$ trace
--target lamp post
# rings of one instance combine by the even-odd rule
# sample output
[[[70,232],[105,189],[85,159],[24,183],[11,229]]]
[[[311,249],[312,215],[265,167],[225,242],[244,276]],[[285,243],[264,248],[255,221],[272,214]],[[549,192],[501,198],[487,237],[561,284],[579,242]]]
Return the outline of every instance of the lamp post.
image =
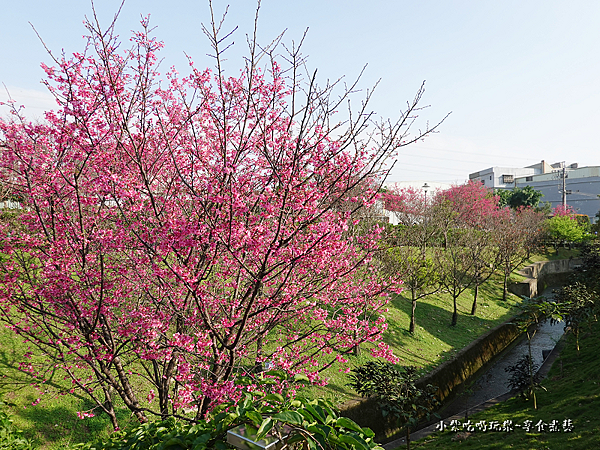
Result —
[[[429,186],[426,181],[422,187],[424,191],[425,196],[424,199],[425,200],[424,205],[423,211],[424,217],[423,217],[425,228],[423,231],[423,257],[424,259],[426,255],[427,237],[428,218],[427,203],[427,193],[430,186]]]

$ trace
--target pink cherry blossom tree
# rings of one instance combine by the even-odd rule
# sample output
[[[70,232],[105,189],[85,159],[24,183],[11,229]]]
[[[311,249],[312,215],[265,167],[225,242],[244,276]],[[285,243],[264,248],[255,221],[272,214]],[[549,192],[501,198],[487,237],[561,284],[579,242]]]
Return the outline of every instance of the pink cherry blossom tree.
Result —
[[[461,185],[456,185],[440,193],[440,199],[446,201],[452,212],[452,223],[454,227],[471,229],[468,248],[472,255],[472,269],[470,281],[473,288],[473,300],[471,308],[471,315],[476,315],[479,286],[489,279],[499,267],[500,260],[498,248],[495,244],[497,218],[501,214],[499,206],[499,196],[495,195],[492,190],[477,182],[470,181]]]
[[[9,223],[0,223],[0,313],[2,320],[44,354],[52,364],[32,370],[62,370],[76,389],[87,393],[118,427],[113,402],[118,396],[142,423],[151,415],[195,420],[202,417],[221,399],[237,399],[243,390],[235,381],[242,375],[250,375],[265,362],[290,374],[304,373],[314,382],[327,382],[320,373],[364,342],[372,342],[372,355],[395,359],[380,337],[386,327],[382,313],[389,293],[400,289],[399,276],[379,271],[378,242],[382,229],[376,222],[356,233],[348,232],[360,219],[358,211],[373,204],[390,167],[383,166],[395,152],[433,130],[410,134],[423,92],[422,87],[396,121],[374,124],[366,100],[344,120],[336,121],[335,112],[348,102],[354,84],[340,93],[338,84],[317,86],[316,74],[307,74],[300,49],[294,45],[280,58],[276,44],[261,48],[251,35],[247,60],[239,76],[227,76],[222,63],[230,35],[221,33],[223,22],[215,19],[205,31],[212,45],[217,70],[200,70],[190,61],[190,75],[182,76],[173,68],[161,78],[157,62],[162,43],[151,35],[147,18],[126,50],[114,32],[114,23],[104,31],[95,19],[87,22],[88,37],[84,51],[68,56],[53,56],[53,65],[44,65],[46,84],[59,106],[40,123],[30,123],[12,106],[13,120],[0,120],[0,159],[2,180],[21,201],[20,230]]]
[[[423,191],[412,188],[398,188],[393,186],[382,195],[386,209],[393,213],[399,224],[395,231],[394,238],[388,251],[387,265],[389,270],[401,275],[405,291],[410,291],[411,311],[408,331],[414,334],[416,327],[416,307],[419,300],[435,293],[440,289],[438,271],[433,255],[437,250],[432,241],[439,231],[433,214],[435,210],[432,206],[435,201],[435,193],[428,202]]]
[[[486,226],[486,222],[489,217],[497,213],[498,208],[499,197],[481,183],[470,181],[461,185],[455,185],[445,190],[439,192],[439,201],[448,201],[454,214],[453,221],[456,226],[466,226],[482,228]]]

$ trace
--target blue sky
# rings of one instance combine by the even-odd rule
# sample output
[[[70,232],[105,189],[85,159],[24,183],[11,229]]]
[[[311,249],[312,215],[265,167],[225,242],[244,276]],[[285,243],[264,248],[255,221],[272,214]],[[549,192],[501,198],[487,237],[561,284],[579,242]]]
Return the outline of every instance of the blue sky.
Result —
[[[471,172],[493,166],[523,166],[545,161],[600,165],[600,154],[597,134],[600,112],[600,2],[593,0],[496,0],[423,0],[399,1],[263,0],[259,20],[259,40],[266,43],[286,29],[284,42],[298,41],[306,28],[310,28],[304,46],[309,68],[318,69],[320,83],[343,76],[350,82],[368,65],[359,85],[364,91],[381,79],[370,107],[381,117],[393,119],[426,79],[426,89],[423,104],[432,105],[421,113],[421,126],[434,123],[452,111],[438,133],[401,151],[389,181],[432,181],[463,182]],[[50,50],[70,52],[83,50],[83,17],[92,13],[87,0],[29,0],[22,2],[0,0],[3,22],[0,32],[0,81],[6,85],[12,95],[33,117],[53,105],[40,82],[44,75],[38,64],[51,61],[28,21],[32,23]],[[150,13],[156,36],[165,42],[163,69],[175,65],[181,73],[186,73],[185,51],[201,67],[211,65],[208,42],[201,32],[200,24],[210,21],[207,0],[181,1],[127,0],[116,27],[125,42],[141,16]],[[237,46],[229,52],[227,70],[236,75],[245,47],[245,34],[251,30],[255,7],[253,0],[214,1],[214,10],[220,13],[230,4],[226,27],[240,26],[234,37]],[[108,24],[121,1],[95,0],[101,23]],[[0,100],[6,96],[2,87]]]

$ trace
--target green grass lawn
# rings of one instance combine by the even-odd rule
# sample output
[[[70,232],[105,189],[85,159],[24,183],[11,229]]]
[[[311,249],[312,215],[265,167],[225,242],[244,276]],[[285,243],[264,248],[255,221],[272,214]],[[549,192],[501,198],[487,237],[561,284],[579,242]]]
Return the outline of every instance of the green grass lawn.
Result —
[[[525,264],[526,265],[536,262],[543,261],[562,259],[567,259],[571,257],[575,258],[579,256],[579,250],[575,248],[571,250],[565,247],[560,247],[556,250],[552,247],[546,247],[544,250],[531,256]]]
[[[0,326],[0,395],[5,401],[15,404],[10,410],[15,426],[24,431],[26,437],[33,440],[44,449],[62,449],[72,443],[86,442],[92,437],[108,437],[113,430],[107,415],[97,414],[93,418],[78,419],[76,412],[89,410],[96,405],[80,394],[69,394],[70,384],[60,372],[50,373],[45,382],[39,385],[40,380],[35,378],[19,367],[19,362],[23,361],[23,355],[31,348],[10,330]],[[131,418],[128,409],[120,408],[117,412],[121,424],[125,427],[137,425],[137,421]],[[34,355],[31,360],[34,364],[39,361]]]
[[[516,424],[522,424],[528,419],[535,425],[540,421],[549,425],[554,419],[559,425],[558,432],[539,432],[534,428],[529,432],[525,432],[521,427],[512,432],[488,432],[475,431],[459,442],[457,432],[447,431],[435,434],[413,443],[412,448],[424,450],[453,448],[470,449],[563,449],[584,450],[600,448],[600,361],[597,356],[600,345],[600,322],[595,322],[584,334],[580,341],[581,348],[578,355],[572,335],[567,336],[565,347],[556,361],[543,384],[547,391],[537,391],[538,410],[534,410],[531,402],[517,397],[470,417],[471,423],[497,421],[501,423],[510,419]],[[573,426],[572,432],[563,432],[563,420],[571,419]]]
[[[451,328],[452,306],[452,299],[449,294],[441,293],[419,300],[416,309],[416,330],[413,336],[408,331],[411,304],[409,296],[396,296],[390,301],[389,310],[385,315],[388,328],[382,339],[393,348],[394,354],[400,358],[400,364],[417,366],[423,374],[448,359],[475,339],[497,325],[509,319],[516,312],[515,305],[521,300],[512,294],[506,302],[502,302],[502,286],[500,278],[494,278],[479,288],[478,309],[476,316],[470,316],[473,295],[472,290],[468,290],[458,298],[459,317],[457,326]],[[329,383],[324,387],[312,387],[307,390],[309,395],[327,398],[339,406],[349,400],[359,398],[345,385],[348,381],[346,373],[340,371],[341,365],[335,365],[328,371]],[[371,359],[368,346],[364,346],[358,356],[349,356],[350,367],[360,365]]]
[[[479,336],[512,316],[519,299],[511,294],[506,302],[502,302],[502,282],[499,274],[480,287],[477,316],[471,316],[472,290],[468,290],[458,299],[459,317],[457,326],[451,328],[452,300],[448,294],[437,294],[419,301],[416,310],[417,329],[414,335],[409,334],[410,301],[408,297],[396,296],[391,300],[386,317],[388,328],[384,335],[384,341],[391,345],[401,364],[418,366],[424,374],[452,356]],[[108,418],[98,413],[95,417],[79,420],[75,412],[90,410],[94,405],[84,397],[76,395],[60,395],[72,387],[56,372],[42,387],[43,394],[32,384],[36,381],[27,373],[19,370],[19,363],[29,348],[8,329],[0,328],[0,394],[7,400],[17,405],[10,410],[16,426],[25,431],[27,437],[32,438],[45,450],[61,449],[70,443],[84,442],[110,435],[111,428]],[[328,398],[339,406],[349,400],[357,397],[346,385],[348,375],[342,371],[347,366],[333,365],[325,375],[330,380],[326,387],[312,387],[300,392],[311,396]],[[349,366],[353,367],[364,363],[371,359],[369,347],[365,346],[357,356],[350,356]],[[127,409],[121,408],[118,411],[120,425],[127,427],[137,424]],[[540,259],[554,259],[566,256],[551,251]],[[39,404],[33,405],[39,397]]]

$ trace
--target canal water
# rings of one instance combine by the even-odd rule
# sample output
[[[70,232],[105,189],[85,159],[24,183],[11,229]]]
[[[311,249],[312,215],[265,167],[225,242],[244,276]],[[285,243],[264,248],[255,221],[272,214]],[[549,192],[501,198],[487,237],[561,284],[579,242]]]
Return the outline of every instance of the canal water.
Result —
[[[491,406],[493,402],[510,397],[506,395],[510,392],[507,382],[509,374],[505,369],[513,365],[524,355],[529,354],[527,337],[522,339],[511,347],[503,351],[488,367],[483,369],[482,374],[478,376],[469,388],[465,390],[440,412],[442,418],[456,417],[460,415],[464,418],[465,409],[472,409],[478,405],[485,406],[481,404],[488,402]],[[550,352],[555,346],[564,333],[564,322],[554,323],[547,321],[539,325],[531,341],[532,357],[536,365],[541,366],[544,359],[544,355]],[[426,436],[435,430],[435,425],[431,425],[414,433],[412,438],[416,440]],[[384,449],[389,450],[404,445],[404,437],[384,445]],[[547,288],[541,295],[552,299],[554,290],[560,286],[553,286]]]
[[[458,414],[466,409],[480,404],[509,392],[507,381],[509,374],[505,369],[513,365],[524,355],[528,354],[528,338],[522,338],[519,342],[499,355],[493,363],[476,379],[471,387],[467,389],[444,410],[444,416]],[[564,322],[552,323],[548,320],[538,326],[537,330],[531,340],[533,362],[540,367],[544,359],[543,355],[553,349],[564,332]],[[542,295],[548,298],[553,297],[553,290],[559,288],[556,286],[547,288]]]

